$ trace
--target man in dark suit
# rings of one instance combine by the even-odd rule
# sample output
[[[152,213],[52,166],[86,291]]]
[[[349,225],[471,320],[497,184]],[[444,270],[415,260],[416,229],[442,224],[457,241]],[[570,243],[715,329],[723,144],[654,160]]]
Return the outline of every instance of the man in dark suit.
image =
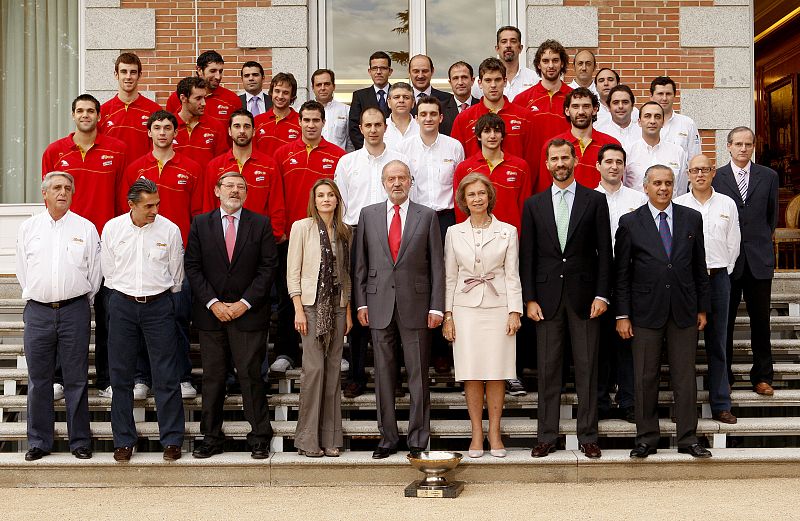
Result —
[[[391,57],[383,51],[377,51],[370,56],[368,72],[373,82],[373,85],[353,92],[352,100],[350,106],[348,121],[349,136],[355,150],[363,147],[364,139],[360,129],[361,115],[366,108],[377,107],[382,111],[385,117],[389,117],[390,111],[388,101],[389,79],[393,71],[391,67]]]
[[[451,86],[452,91],[455,104],[459,114],[481,100],[471,94],[474,81],[474,71],[472,67],[469,63],[463,61],[459,61],[452,64],[448,70],[448,80]]]
[[[659,440],[658,395],[662,346],[666,343],[677,419],[677,436],[678,452],[701,458],[711,457],[711,452],[699,445],[696,435],[697,420],[695,366],[698,332],[706,326],[706,311],[710,308],[709,279],[706,266],[702,216],[699,212],[684,206],[671,204],[675,175],[669,166],[654,165],[645,170],[644,187],[649,203],[621,217],[615,243],[617,331],[623,339],[633,338],[632,345],[635,389],[636,445],[629,455],[633,458],[643,458],[656,453]]]
[[[423,55],[415,55],[409,62],[409,76],[412,82],[415,104],[411,112],[413,116],[417,116],[417,111],[416,102],[425,96],[432,96],[437,98],[441,103],[441,112],[443,118],[439,126],[439,132],[449,136],[452,130],[453,122],[459,113],[458,108],[452,95],[443,91],[431,87],[431,81],[434,71],[432,60],[429,56]]]
[[[527,316],[536,322],[538,353],[538,443],[532,450],[532,457],[543,457],[555,451],[559,433],[560,397],[562,385],[562,364],[565,345],[570,341],[573,353],[578,399],[577,432],[581,450],[590,458],[600,458],[601,451],[597,443],[598,433],[597,388],[599,336],[599,316],[606,312],[610,296],[612,255],[608,207],[604,195],[575,183],[574,170],[577,160],[574,146],[567,140],[555,139],[550,141],[546,149],[546,165],[553,179],[552,188],[526,199],[523,210],[520,249],[520,274]]]
[[[223,452],[224,435],[222,431],[227,362],[232,359],[241,386],[244,414],[252,429],[247,438],[252,450],[251,455],[254,459],[267,459],[272,435],[266,396],[268,390],[261,376],[261,365],[266,356],[266,339],[270,308],[268,296],[278,268],[276,247],[269,218],[242,208],[247,194],[247,184],[240,172],[228,172],[220,176],[213,191],[220,201],[220,208],[195,217],[191,226],[185,258],[185,269],[191,285],[193,298],[193,324],[200,332],[200,343],[203,372],[202,383],[203,398],[201,428],[205,439],[192,451],[195,458],[206,458]]]
[[[770,318],[771,292],[775,263],[772,238],[778,219],[778,176],[774,170],[751,162],[754,146],[754,133],[747,127],[737,127],[730,131],[727,138],[727,146],[732,161],[717,170],[712,185],[715,190],[732,198],[737,204],[741,234],[741,244],[740,253],[731,276],[731,290],[728,320],[727,355],[729,383],[735,382],[731,367],[733,352],[733,329],[738,308],[743,294],[750,320],[753,365],[750,372],[750,380],[756,393],[769,396],[773,395],[773,363],[770,339]]]
[[[272,101],[270,96],[263,91],[264,69],[257,61],[247,61],[243,65],[240,73],[245,93],[238,95],[242,103],[242,108],[251,112],[254,117],[269,110],[272,106]]]
[[[385,164],[382,173],[382,183],[388,195],[388,201],[364,207],[360,214],[356,240],[355,299],[360,324],[371,329],[374,350],[376,399],[381,440],[372,457],[378,460],[396,452],[399,440],[395,409],[396,351],[401,343],[410,394],[410,406],[407,442],[412,454],[417,454],[428,446],[430,434],[430,401],[428,372],[431,340],[429,331],[442,324],[444,304],[444,269],[442,244],[437,216],[433,209],[411,202],[408,198],[412,182],[409,167],[398,159]]]

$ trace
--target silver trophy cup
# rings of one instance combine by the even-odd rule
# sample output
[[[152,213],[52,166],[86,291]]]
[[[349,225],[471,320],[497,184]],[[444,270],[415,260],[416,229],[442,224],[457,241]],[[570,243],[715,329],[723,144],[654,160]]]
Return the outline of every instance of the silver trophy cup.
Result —
[[[444,451],[425,451],[414,457],[410,453],[407,457],[412,466],[426,475],[424,479],[415,481],[405,488],[405,497],[423,497],[456,498],[463,489],[464,483],[460,481],[448,482],[444,475],[455,468],[463,457],[461,453]]]

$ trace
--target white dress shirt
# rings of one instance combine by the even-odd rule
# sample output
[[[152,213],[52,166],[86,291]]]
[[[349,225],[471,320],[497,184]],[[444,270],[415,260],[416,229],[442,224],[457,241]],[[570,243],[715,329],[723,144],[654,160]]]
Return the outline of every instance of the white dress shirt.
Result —
[[[594,79],[588,88],[592,93],[594,93],[599,99],[599,95]],[[567,85],[573,90],[581,86],[577,81],[576,79],[573,79],[571,83]],[[601,105],[602,107],[602,102]]]
[[[140,227],[133,223],[129,212],[110,220],[105,226],[102,235],[101,257],[105,286],[130,296],[139,297],[157,295],[167,290],[176,293],[180,291],[184,275],[183,262],[183,245],[179,227],[161,215],[157,215],[155,221]]]
[[[712,187],[712,196],[704,203],[699,202],[691,191],[675,199],[674,203],[686,206],[702,213],[706,260],[707,268],[726,268],[728,273],[731,274],[740,251],[741,233],[739,226],[737,204],[730,197],[715,191]]]
[[[687,161],[701,153],[701,145],[699,133],[695,123],[692,118],[673,111],[672,117],[666,122],[661,130],[661,140],[679,145],[687,154]]]
[[[507,83],[504,90],[504,94],[511,102],[520,93],[534,86],[541,79],[535,70],[531,69],[520,64],[520,68],[514,78],[507,78]],[[476,79],[472,87],[472,96],[479,99],[484,95]]]
[[[656,229],[658,230],[660,225],[660,212],[663,210],[659,210],[655,207],[648,200],[647,204],[653,218]],[[667,216],[667,223],[670,230],[670,234],[674,236],[673,229],[673,206],[671,202],[663,211]]]
[[[598,119],[593,128],[600,132],[607,134],[618,140],[627,154],[629,154],[634,143],[641,140],[641,127],[632,119],[631,123],[625,128],[618,126],[610,117],[602,122]]]
[[[621,128],[614,124],[611,115],[610,110],[601,102],[598,109],[597,118],[593,125],[594,128],[602,132],[609,134],[609,132],[600,128],[603,127],[607,128],[612,124],[617,128]],[[639,119],[639,109],[634,106],[631,115],[631,124],[623,130],[629,130],[632,126],[638,130],[637,134],[640,134],[641,128],[636,124]]]
[[[412,116],[409,124],[404,133],[397,127],[390,116],[386,120],[386,131],[384,135],[384,142],[388,148],[395,150],[399,150],[402,141],[411,137],[419,135],[419,126],[414,117]]]
[[[439,133],[432,146],[427,146],[419,135],[414,136],[403,141],[398,150],[410,160],[409,166],[413,180],[410,197],[413,201],[438,211],[449,209],[453,209],[453,180],[455,168],[464,158],[465,154],[461,144],[458,140]]]
[[[648,197],[643,193],[621,185],[617,191],[613,192],[609,192],[600,184],[595,190],[604,194],[609,208],[610,226],[612,242],[612,249],[615,245],[615,237],[619,224],[620,217],[635,210],[648,202]]]
[[[423,91],[420,90],[413,86],[412,87],[414,99],[416,104],[420,97],[420,93],[424,96],[431,96],[432,89],[431,85],[427,85],[429,86]]]
[[[331,143],[336,145],[345,150],[353,151],[353,147],[349,140],[348,123],[349,111],[349,107],[345,104],[337,100],[333,99],[325,105],[325,124],[322,132],[322,136]]]
[[[635,142],[627,152],[627,158],[623,185],[643,192],[643,181],[646,170],[651,166],[661,164],[670,168],[675,175],[673,199],[688,192],[688,178],[686,152],[679,146],[662,140],[656,146],[650,146],[643,139]]]
[[[380,88],[373,84],[373,88],[376,96],[376,101],[380,101],[380,97],[379,92],[382,91],[384,92],[384,99],[386,102],[388,107],[388,93],[390,85],[390,84],[387,83],[383,88]]]
[[[378,203],[387,200],[387,195],[381,179],[383,167],[392,160],[399,160],[409,165],[409,159],[399,152],[391,149],[387,146],[382,154],[378,156],[372,156],[365,147],[342,156],[337,164],[334,176],[335,181],[340,191],[345,208],[343,219],[346,224],[353,226],[357,225],[361,209],[369,205]]]
[[[86,219],[69,211],[56,222],[46,210],[29,218],[21,224],[18,231],[16,251],[16,275],[22,289],[22,299],[47,303],[58,302],[87,294],[91,302],[101,285],[102,273],[100,259],[100,239],[94,225]]]

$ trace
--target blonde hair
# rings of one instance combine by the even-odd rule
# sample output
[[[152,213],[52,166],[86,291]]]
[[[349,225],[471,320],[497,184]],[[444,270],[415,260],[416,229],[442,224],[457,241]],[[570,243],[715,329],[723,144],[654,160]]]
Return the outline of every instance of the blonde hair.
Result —
[[[459,209],[467,215],[471,215],[467,205],[465,195],[466,187],[471,184],[480,181],[486,186],[488,198],[487,212],[491,213],[495,207],[496,201],[496,190],[489,178],[484,174],[477,172],[473,172],[464,177],[458,185],[455,197],[455,202]]]

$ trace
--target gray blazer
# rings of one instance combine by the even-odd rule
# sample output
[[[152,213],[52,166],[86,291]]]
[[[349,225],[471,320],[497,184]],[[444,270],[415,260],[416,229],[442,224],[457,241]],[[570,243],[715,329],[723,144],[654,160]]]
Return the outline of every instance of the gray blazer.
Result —
[[[438,219],[434,210],[410,201],[402,235],[401,244],[396,263],[392,261],[388,243],[387,212],[386,201],[362,208],[357,229],[357,253],[354,283],[355,287],[355,305],[359,307],[368,306],[370,329],[385,329],[390,325],[396,304],[398,324],[402,327],[413,329],[427,328],[428,310],[444,311],[445,293],[443,252]]]

